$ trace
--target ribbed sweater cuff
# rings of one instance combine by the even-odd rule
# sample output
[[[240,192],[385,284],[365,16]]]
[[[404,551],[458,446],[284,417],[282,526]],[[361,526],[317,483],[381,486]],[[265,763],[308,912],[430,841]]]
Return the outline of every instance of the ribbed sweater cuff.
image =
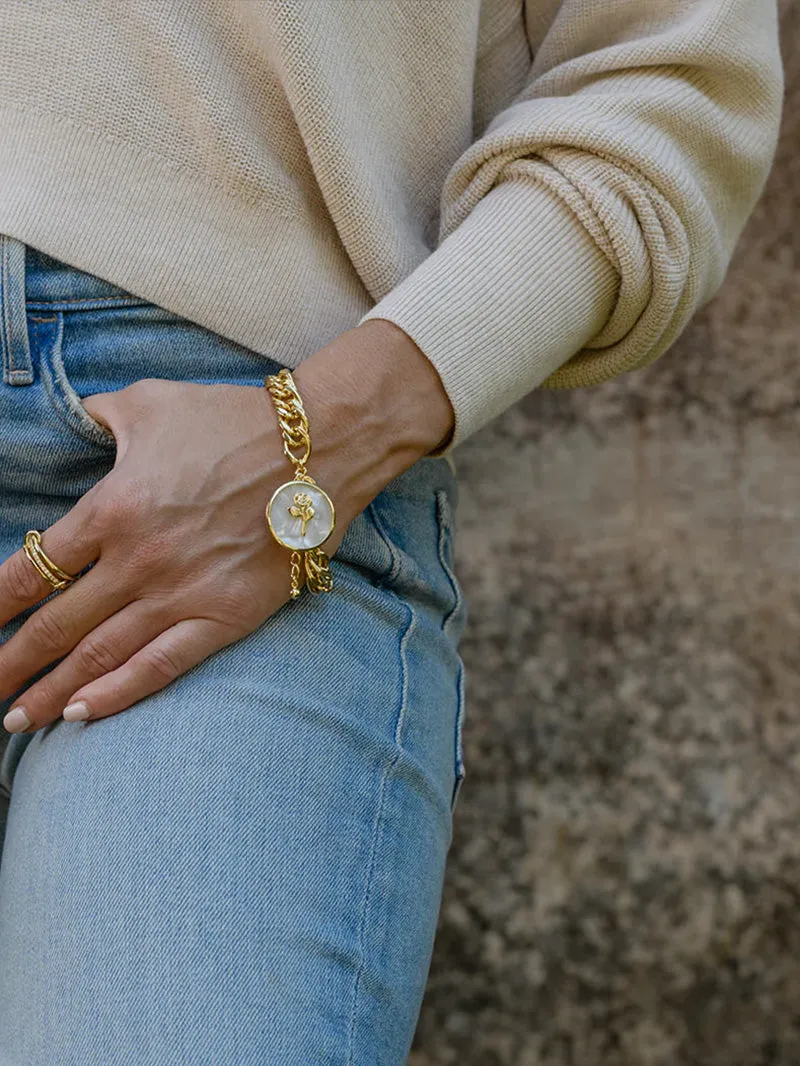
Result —
[[[493,187],[474,207],[468,217],[409,275],[375,304],[357,323],[380,317],[392,321],[408,334],[436,367],[455,412],[455,430],[448,444],[430,455],[444,456],[542,382],[600,332],[613,309],[619,281],[617,272],[570,208],[549,187],[513,179]]]

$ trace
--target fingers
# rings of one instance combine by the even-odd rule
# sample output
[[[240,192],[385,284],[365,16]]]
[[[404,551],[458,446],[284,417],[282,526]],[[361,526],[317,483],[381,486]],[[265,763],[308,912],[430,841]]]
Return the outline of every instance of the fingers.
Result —
[[[160,690],[212,654],[242,636],[221,623],[203,618],[181,620],[161,633],[127,660],[123,665],[99,678],[84,685],[73,694],[70,703],[85,705],[64,716],[68,720],[100,719],[116,714],[149,695]]]
[[[69,574],[76,575],[100,555],[100,543],[96,525],[93,521],[96,484],[64,517],[42,532],[41,547],[49,559]],[[0,565],[0,627],[26,609],[34,605],[53,592],[53,586],[37,570],[21,547]]]
[[[19,629],[0,648],[0,699],[11,697],[30,678],[50,664],[71,652],[81,640],[130,602],[133,597],[121,580],[109,575],[109,566],[100,562],[72,585],[44,604],[27,619]],[[34,568],[26,561],[35,575]]]
[[[86,635],[62,661],[20,695],[2,723],[10,732],[35,731],[60,717],[76,692],[89,683],[115,670],[161,633],[169,622],[165,620],[163,605],[152,601],[137,600],[111,616]],[[20,709],[24,714],[24,719],[17,713]]]

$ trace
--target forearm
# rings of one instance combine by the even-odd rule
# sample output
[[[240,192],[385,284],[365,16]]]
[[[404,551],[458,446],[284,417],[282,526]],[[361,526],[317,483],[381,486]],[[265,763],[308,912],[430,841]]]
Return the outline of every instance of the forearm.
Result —
[[[293,373],[309,419],[312,445],[311,472],[321,485],[348,502],[348,509],[357,514],[396,476],[420,458],[444,444],[453,430],[454,412],[435,367],[404,331],[386,320],[372,320],[344,333],[306,359]]]

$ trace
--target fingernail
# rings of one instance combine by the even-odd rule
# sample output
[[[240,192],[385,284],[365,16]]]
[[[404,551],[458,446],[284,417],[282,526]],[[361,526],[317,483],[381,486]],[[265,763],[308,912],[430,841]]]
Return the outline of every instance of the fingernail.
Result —
[[[8,712],[5,716],[3,721],[3,725],[6,730],[11,733],[20,732],[30,727],[31,723],[23,707],[16,707]]]
[[[77,701],[65,707],[62,716],[66,721],[78,721],[88,719],[90,712],[88,705],[82,701]]]

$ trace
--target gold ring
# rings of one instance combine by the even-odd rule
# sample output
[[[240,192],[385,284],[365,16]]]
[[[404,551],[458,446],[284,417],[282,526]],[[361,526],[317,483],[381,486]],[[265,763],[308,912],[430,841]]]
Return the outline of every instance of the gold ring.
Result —
[[[39,573],[43,577],[57,590],[64,589],[76,581],[77,577],[67,573],[57,566],[45,553],[41,546],[41,533],[34,529],[27,532],[25,537],[23,549],[26,556],[31,562]]]

